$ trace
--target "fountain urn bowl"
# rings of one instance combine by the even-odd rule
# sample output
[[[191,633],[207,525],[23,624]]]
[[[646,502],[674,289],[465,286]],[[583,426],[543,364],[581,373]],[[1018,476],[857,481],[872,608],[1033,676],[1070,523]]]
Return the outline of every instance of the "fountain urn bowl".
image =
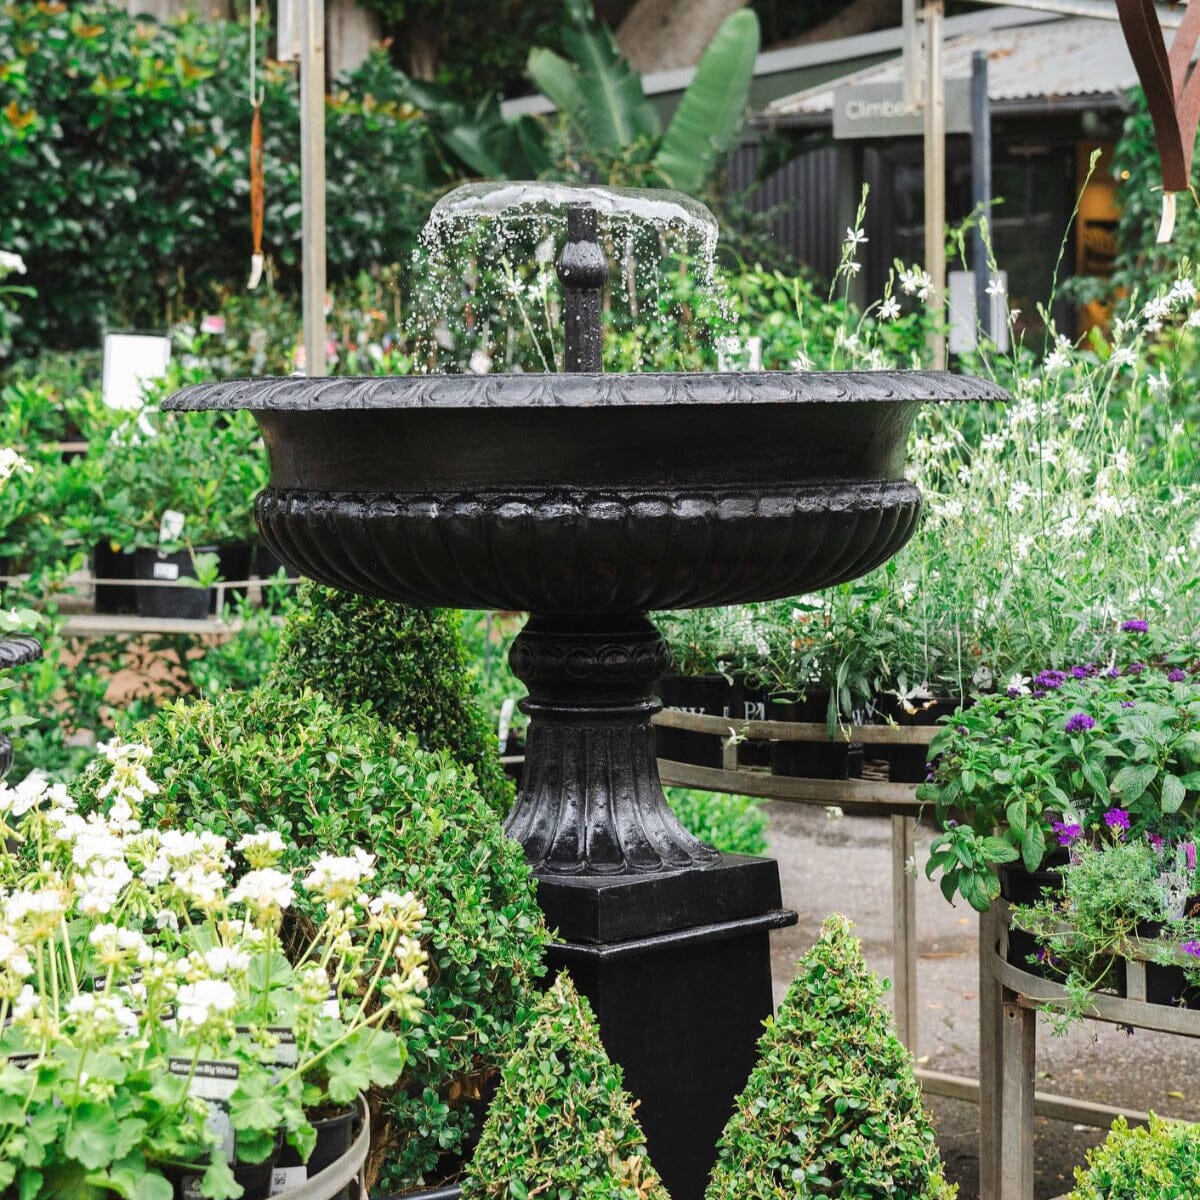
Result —
[[[668,872],[715,861],[716,853],[680,828],[663,799],[653,755],[654,684],[670,665],[669,650],[645,614],[656,609],[719,606],[806,593],[860,576],[893,556],[913,534],[921,497],[903,473],[907,436],[918,406],[925,402],[1005,399],[992,384],[946,372],[567,374],[250,380],[198,385],[175,394],[166,407],[185,410],[251,409],[261,426],[270,457],[271,482],[256,500],[256,518],[267,546],[306,575],[338,588],[418,605],[529,611],[532,617],[511,651],[513,671],[529,686],[530,733],[525,778],[508,826],[540,874]]]

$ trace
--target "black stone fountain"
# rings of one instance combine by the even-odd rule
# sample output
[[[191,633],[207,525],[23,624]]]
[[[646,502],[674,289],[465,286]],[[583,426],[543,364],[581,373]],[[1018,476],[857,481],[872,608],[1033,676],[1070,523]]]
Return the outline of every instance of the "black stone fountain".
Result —
[[[551,951],[552,966],[567,965],[597,1012],[604,1041],[637,1098],[651,1155],[675,1200],[699,1200],[721,1129],[752,1064],[755,1041],[772,1006],[768,932],[796,920],[782,905],[774,861],[719,854],[683,829],[664,800],[654,753],[655,683],[670,666],[669,648],[645,614],[656,609],[725,605],[805,593],[857,577],[892,557],[914,530],[921,498],[903,474],[907,433],[920,402],[1004,399],[998,388],[972,378],[924,372],[684,374],[601,374],[600,300],[608,269],[587,190],[580,190],[557,266],[566,297],[566,374],[240,380],[192,387],[172,396],[166,408],[254,411],[269,451],[272,479],[256,501],[256,518],[267,546],[303,573],[335,587],[418,605],[529,611],[531,617],[510,652],[513,672],[528,685],[529,734],[524,778],[506,829],[526,850],[546,916],[564,940]]]

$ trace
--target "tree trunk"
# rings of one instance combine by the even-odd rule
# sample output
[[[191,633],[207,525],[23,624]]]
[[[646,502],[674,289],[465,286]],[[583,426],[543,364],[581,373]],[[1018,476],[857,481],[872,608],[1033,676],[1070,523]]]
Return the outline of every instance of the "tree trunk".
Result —
[[[841,12],[788,42],[787,45],[800,45],[858,35],[901,24],[902,10],[901,0],[852,0]]]
[[[382,35],[380,18],[376,12],[360,5],[354,0],[329,0],[326,7],[326,49],[328,78],[333,80],[343,73],[352,71],[367,59],[372,48],[379,43]]]
[[[732,13],[746,6],[748,0],[638,0],[615,33],[618,46],[635,70],[642,73],[695,66],[722,22]]]

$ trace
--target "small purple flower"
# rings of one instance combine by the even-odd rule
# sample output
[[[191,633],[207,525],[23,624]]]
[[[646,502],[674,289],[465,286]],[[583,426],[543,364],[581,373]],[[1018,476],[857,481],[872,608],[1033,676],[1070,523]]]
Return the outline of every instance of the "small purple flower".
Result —
[[[1036,676],[1033,682],[1035,687],[1045,690],[1058,690],[1067,680],[1067,673],[1054,669],[1047,669]]]
[[[1116,678],[1120,676],[1121,672],[1119,668],[1113,665],[1104,672],[1104,675],[1109,678]]]
[[[1104,817],[1105,824],[1114,831],[1123,831],[1130,829],[1130,815],[1127,811],[1120,808],[1113,808],[1105,812]]]
[[[1164,847],[1164,840],[1160,835],[1153,833],[1149,833],[1146,838],[1156,852],[1161,853]]]
[[[1171,670],[1167,673],[1167,680],[1173,683],[1185,682],[1187,678],[1187,673],[1178,667]]]
[[[1064,726],[1065,731],[1071,734],[1085,732],[1095,727],[1095,719],[1085,712],[1076,712],[1068,718]]]
[[[1132,619],[1124,621],[1120,627],[1123,632],[1129,632],[1144,633],[1148,632],[1149,626],[1148,622],[1143,619]]]
[[[1189,842],[1185,844],[1185,853],[1188,870],[1195,871],[1197,864],[1197,852],[1195,842]]]
[[[1057,835],[1058,845],[1065,847],[1071,846],[1075,840],[1082,836],[1083,831],[1081,826],[1077,823],[1068,823],[1056,821],[1052,823],[1052,829]]]
[[[1135,662],[1126,666],[1125,674],[1133,676],[1139,675],[1146,670],[1146,665],[1141,662]]]
[[[935,782],[935,773],[931,767],[927,767],[925,782],[927,783],[931,783]]]
[[[1134,701],[1127,700],[1121,702],[1121,707],[1126,708],[1131,708],[1136,707],[1136,702]]]
[[[1019,698],[1022,694],[1021,690],[1015,686],[1010,686],[1007,690],[1008,698]]]
[[[1093,664],[1087,664],[1085,665],[1076,665],[1071,667],[1070,672],[1071,676],[1076,679],[1083,679],[1093,677],[1097,672],[1097,667]]]
[[[1193,957],[1200,958],[1200,941],[1194,940],[1190,940],[1181,944],[1180,949],[1185,953]]]
[[[1035,956],[1037,962],[1042,965],[1051,966],[1056,962],[1054,956],[1048,948],[1040,946],[1037,950]]]
[[[967,726],[961,724],[957,726],[957,731],[960,735],[965,736],[969,735],[969,730]]]

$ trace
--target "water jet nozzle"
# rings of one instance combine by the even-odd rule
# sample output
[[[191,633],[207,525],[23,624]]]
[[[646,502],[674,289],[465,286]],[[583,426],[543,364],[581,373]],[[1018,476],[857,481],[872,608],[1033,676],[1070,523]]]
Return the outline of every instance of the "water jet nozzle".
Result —
[[[602,368],[601,294],[609,273],[608,262],[597,236],[597,211],[588,203],[574,203],[569,206],[567,216],[567,237],[556,264],[558,278],[563,286],[565,299],[565,370],[569,372],[600,372]]]

